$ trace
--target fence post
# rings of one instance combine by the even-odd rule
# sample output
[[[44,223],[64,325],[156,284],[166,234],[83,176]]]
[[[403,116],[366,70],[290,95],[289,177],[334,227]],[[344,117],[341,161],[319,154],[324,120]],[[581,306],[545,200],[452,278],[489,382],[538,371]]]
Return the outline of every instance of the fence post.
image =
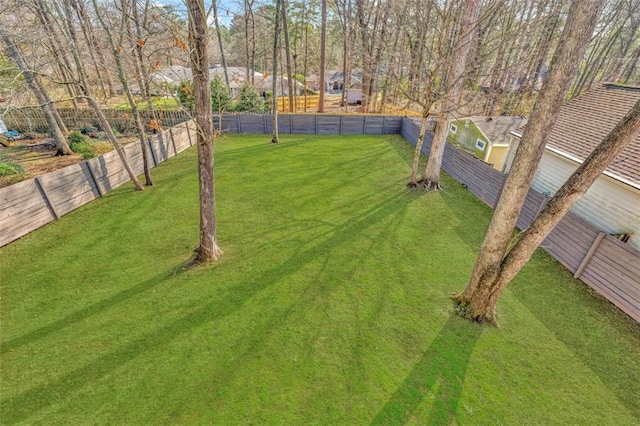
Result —
[[[314,122],[315,134],[318,134],[318,116],[316,113],[314,116],[315,121],[314,119]]]
[[[241,123],[240,114],[237,114],[238,131],[238,134],[241,134]]]
[[[192,143],[191,132],[189,126],[189,122],[188,120],[185,124],[185,128],[186,127],[189,144],[190,147],[194,145]]]
[[[147,141],[151,155],[153,163],[153,167],[156,167],[158,164],[158,162],[156,158],[155,152],[154,152],[151,140],[153,138],[148,138]],[[157,137],[156,138],[157,140]]]
[[[174,150],[174,156],[176,156],[178,154],[174,138],[173,129],[174,128],[170,128],[169,131],[170,136],[172,144],[172,146]]]
[[[383,115],[382,130],[382,134],[386,134],[385,129],[386,119],[386,115]]]
[[[91,161],[87,161],[85,162],[89,171],[91,177],[94,182],[100,198],[104,195],[104,194],[101,187],[99,182],[95,175],[95,174],[91,165]]]
[[[343,115],[339,115],[340,119],[339,126],[339,134],[342,134],[343,132]]]
[[[574,278],[579,279],[590,260],[593,256],[599,247],[602,241],[607,234],[600,232],[597,236],[581,263],[574,274]]]
[[[53,215],[56,220],[60,218],[61,217],[54,205],[50,199],[41,181],[40,177],[36,177],[35,180],[36,185],[40,192],[47,206]]]

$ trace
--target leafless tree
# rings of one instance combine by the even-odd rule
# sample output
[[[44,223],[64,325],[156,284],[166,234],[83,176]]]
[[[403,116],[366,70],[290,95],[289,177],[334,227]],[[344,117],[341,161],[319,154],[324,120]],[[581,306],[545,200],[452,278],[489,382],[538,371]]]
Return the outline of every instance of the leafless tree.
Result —
[[[582,57],[603,5],[603,0],[573,0],[569,16],[560,43],[555,53],[548,76],[537,101],[517,151],[513,165],[507,178],[466,289],[455,297],[460,315],[479,322],[487,321],[496,322],[495,310],[498,299],[507,283],[500,279],[512,234],[549,134],[557,118],[557,112],[561,106],[572,79],[575,75],[578,61]]]
[[[140,141],[145,179],[145,185],[152,186],[153,182],[150,169],[147,150],[148,140],[144,125],[136,102],[129,84],[129,79],[123,61],[122,54],[124,50],[132,52],[134,60],[138,60],[138,53],[137,48],[145,42],[141,38],[135,41],[136,46],[125,49],[124,42],[124,36],[127,32],[130,6],[128,0],[120,0],[121,17],[118,28],[115,28],[118,38],[114,39],[113,33],[102,14],[96,0],[92,0],[94,12],[104,31],[116,65],[118,77],[135,121],[138,135]],[[143,90],[142,84],[139,90]]]
[[[73,153],[67,142],[63,131],[59,126],[56,120],[54,107],[37,75],[27,66],[19,49],[9,34],[0,26],[0,34],[5,44],[10,58],[23,75],[30,89],[40,105],[48,125],[59,155],[66,155]]]
[[[216,260],[223,254],[217,243],[216,233],[217,227],[215,208],[215,187],[213,137],[213,127],[209,77],[207,46],[208,34],[204,0],[186,0],[189,18],[189,34],[190,62],[193,74],[193,80],[195,104],[194,109],[197,127],[198,167],[200,202],[200,239],[194,264],[205,263]]]

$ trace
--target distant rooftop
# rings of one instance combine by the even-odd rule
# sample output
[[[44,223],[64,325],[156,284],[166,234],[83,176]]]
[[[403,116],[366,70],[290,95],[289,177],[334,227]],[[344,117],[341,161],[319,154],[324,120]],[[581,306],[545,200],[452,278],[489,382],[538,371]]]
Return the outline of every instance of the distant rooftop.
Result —
[[[527,123],[527,118],[520,116],[472,116],[470,118],[482,131],[489,139],[493,143],[508,143],[509,139],[509,134]]]

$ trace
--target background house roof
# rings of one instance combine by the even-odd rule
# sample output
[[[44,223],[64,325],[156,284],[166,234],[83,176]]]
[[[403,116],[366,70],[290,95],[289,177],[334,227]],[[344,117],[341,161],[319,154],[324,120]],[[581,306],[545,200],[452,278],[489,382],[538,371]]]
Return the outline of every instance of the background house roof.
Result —
[[[527,119],[520,116],[494,116],[490,117],[486,116],[472,116],[471,119],[476,124],[492,143],[496,143],[509,144],[509,136],[511,132],[516,130],[520,127],[526,125]]]
[[[179,84],[184,81],[192,80],[192,73],[190,68],[178,65],[174,65],[155,72],[151,76],[151,80],[155,83],[163,83],[167,82],[170,83]]]
[[[564,104],[559,113],[558,119],[551,133],[547,147],[583,162],[594,149],[629,111],[640,98],[640,87],[627,86],[612,84],[603,84],[592,89]],[[614,160],[607,170],[611,175],[629,181],[635,186],[640,185],[640,134]],[[524,128],[520,127],[515,133],[521,136]]]

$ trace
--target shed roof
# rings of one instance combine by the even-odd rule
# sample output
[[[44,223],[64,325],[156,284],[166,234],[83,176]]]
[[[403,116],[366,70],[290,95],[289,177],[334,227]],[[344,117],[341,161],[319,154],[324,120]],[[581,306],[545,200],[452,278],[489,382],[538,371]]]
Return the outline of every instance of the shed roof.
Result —
[[[507,144],[509,141],[509,136],[511,132],[516,130],[527,123],[527,118],[520,116],[472,116],[471,119],[476,125],[493,144],[498,143]]]
[[[630,110],[634,104],[640,100],[640,87],[614,84],[602,84],[569,101],[562,106],[546,147],[570,158],[584,161],[595,148]],[[613,177],[631,184],[636,187],[640,187],[640,134],[614,159],[606,171]],[[522,136],[523,126],[513,133]]]

